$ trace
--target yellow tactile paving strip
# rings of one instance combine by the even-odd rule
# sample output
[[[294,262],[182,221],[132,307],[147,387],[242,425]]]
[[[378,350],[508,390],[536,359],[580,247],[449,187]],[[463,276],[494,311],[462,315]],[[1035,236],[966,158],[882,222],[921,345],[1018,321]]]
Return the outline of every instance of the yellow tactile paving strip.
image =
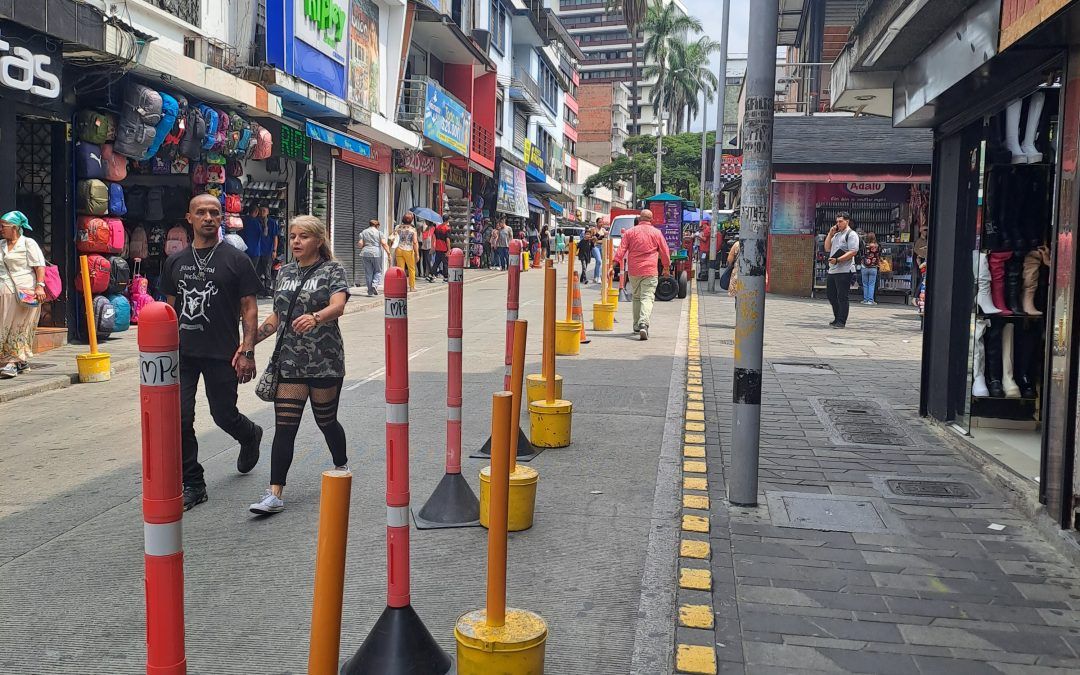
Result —
[[[694,592],[695,602],[680,602],[676,619],[678,627],[712,630],[714,626],[714,612],[711,598],[712,578],[708,565],[711,558],[711,545],[708,538],[710,526],[705,433],[708,422],[703,401],[702,373],[698,321],[698,306],[696,293],[690,292],[686,402],[684,416],[682,531],[679,552],[679,588]],[[681,643],[677,639],[675,658],[676,672],[709,675],[717,674],[715,647]],[[707,605],[700,602],[703,595],[708,597]]]

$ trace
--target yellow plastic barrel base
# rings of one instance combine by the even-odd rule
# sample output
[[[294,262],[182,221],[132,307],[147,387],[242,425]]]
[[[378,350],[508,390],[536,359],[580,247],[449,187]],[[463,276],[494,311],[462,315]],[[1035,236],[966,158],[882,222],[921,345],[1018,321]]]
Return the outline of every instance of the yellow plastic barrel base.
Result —
[[[539,476],[535,469],[518,464],[510,477],[508,508],[508,531],[523,531],[533,527],[535,502]],[[490,499],[490,479],[491,467],[487,466],[480,471],[480,524],[487,529]]]
[[[504,625],[497,628],[488,626],[486,620],[486,610],[482,609],[466,613],[459,618],[455,627],[455,636],[457,644],[457,675],[487,675],[502,674],[525,675],[543,675],[545,650],[548,631],[546,623],[538,614],[526,610],[507,608]]]
[[[530,254],[527,252],[522,252],[522,268],[521,266],[522,271],[528,270],[530,267]]]
[[[546,379],[542,373],[540,374],[531,374],[526,376],[526,389],[527,403],[546,398]],[[563,379],[561,375],[556,374],[555,379],[555,395],[556,399],[561,399],[563,392]]]
[[[610,288],[607,292],[607,303],[613,305],[617,311],[619,302],[619,290],[616,288]]]
[[[594,303],[593,308],[593,331],[614,331],[614,324],[616,307],[608,303]]]
[[[560,321],[556,320],[556,325],[555,348],[556,354],[563,356],[578,355],[580,352],[580,338],[581,322],[577,321]]]
[[[569,446],[571,442],[572,402],[564,400],[556,400],[550,403],[546,399],[536,401],[529,404],[530,422],[530,441],[534,446],[546,448],[561,448]]]
[[[81,383],[105,382],[111,380],[111,359],[110,354],[102,352],[92,353],[79,354],[76,356],[79,379]]]

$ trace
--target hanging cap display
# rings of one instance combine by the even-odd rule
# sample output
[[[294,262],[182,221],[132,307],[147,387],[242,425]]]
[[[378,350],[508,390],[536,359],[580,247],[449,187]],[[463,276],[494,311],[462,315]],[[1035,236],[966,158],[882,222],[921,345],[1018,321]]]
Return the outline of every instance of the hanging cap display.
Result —
[[[24,230],[32,231],[32,227],[30,225],[27,217],[20,211],[14,210],[6,213],[0,218],[1,220]]]

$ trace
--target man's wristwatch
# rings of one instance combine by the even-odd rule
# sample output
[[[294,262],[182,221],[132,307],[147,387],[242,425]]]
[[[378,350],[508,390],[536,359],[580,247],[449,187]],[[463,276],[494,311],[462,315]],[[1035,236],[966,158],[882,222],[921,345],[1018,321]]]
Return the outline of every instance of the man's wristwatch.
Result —
[[[316,325],[320,324],[320,318],[317,311],[311,314],[311,315]]]
[[[250,360],[254,360],[255,356],[254,350],[249,350],[241,352],[241,356],[245,358]]]

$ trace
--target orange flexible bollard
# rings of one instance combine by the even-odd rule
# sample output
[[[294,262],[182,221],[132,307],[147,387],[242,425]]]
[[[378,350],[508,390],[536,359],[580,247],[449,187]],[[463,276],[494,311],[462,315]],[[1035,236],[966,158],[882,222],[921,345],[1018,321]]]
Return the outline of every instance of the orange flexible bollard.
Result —
[[[308,668],[308,675],[334,675],[338,670],[342,609],[352,474],[345,471],[330,470],[323,471],[319,517],[318,536]]]

